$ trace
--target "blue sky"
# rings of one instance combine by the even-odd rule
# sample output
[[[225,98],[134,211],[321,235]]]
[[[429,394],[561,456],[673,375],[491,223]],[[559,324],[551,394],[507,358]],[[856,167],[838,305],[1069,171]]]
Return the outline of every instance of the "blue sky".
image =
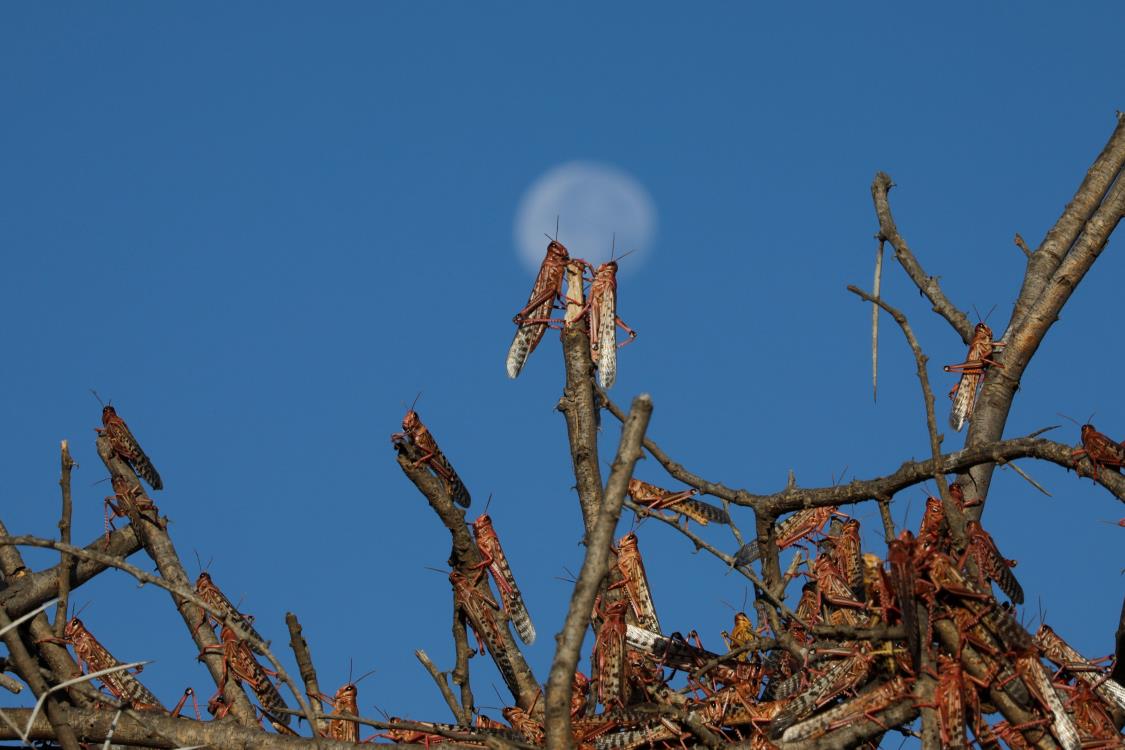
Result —
[[[360,709],[444,721],[449,713],[412,653],[420,647],[449,669],[449,584],[425,566],[443,567],[450,548],[445,530],[397,467],[388,437],[419,390],[418,410],[474,494],[473,517],[486,500],[542,636],[526,655],[544,680],[570,589],[559,577],[581,565],[580,522],[558,401],[563,377],[558,341],[549,335],[515,383],[501,364],[532,280],[512,239],[517,204],[541,174],[571,160],[603,162],[634,177],[651,194],[659,229],[642,262],[621,279],[620,312],[640,337],[620,354],[616,400],[649,391],[656,405],[649,435],[694,472],[760,493],[780,488],[790,467],[804,487],[885,473],[929,451],[913,363],[897,328],[883,320],[879,403],[870,400],[869,308],[844,291],[847,283],[870,287],[876,226],[868,188],[877,169],[896,179],[892,200],[901,231],[956,304],[1006,322],[1024,267],[1013,232],[1035,246],[1066,204],[1125,103],[1118,34],[1125,16],[1119,4],[973,4],[907,12],[896,4],[768,6],[429,4],[7,4],[0,12],[0,223],[5,415],[3,520],[14,533],[55,533],[59,439],[70,438],[77,459],[75,539],[86,542],[100,532],[106,487],[92,441],[101,410],[88,388],[112,398],[163,474],[167,489],[156,497],[184,560],[214,558],[209,571],[285,654],[284,612],[298,613],[326,690],[345,680],[348,660],[379,671],[360,686]],[[1025,466],[1055,494],[1044,498],[1011,472],[999,470],[985,521],[1029,594],[1024,616],[1037,624],[1039,601],[1055,629],[1090,657],[1110,652],[1122,591],[1121,529],[1101,523],[1125,515],[1110,495],[1051,466]],[[1013,436],[1096,411],[1095,425],[1113,436],[1125,433],[1118,374],[1125,363],[1103,332],[1123,272],[1117,237],[1074,297],[1025,376],[1006,434]],[[208,681],[165,594],[113,573],[75,594],[87,625],[121,659],[156,658],[143,677],[165,702]],[[650,521],[639,532],[662,621],[669,630],[696,630],[716,649],[744,584]],[[927,352],[943,418],[950,379],[940,365],[962,360],[965,348],[889,262],[883,295],[908,314]],[[500,677],[480,658],[472,671],[478,703],[494,707]],[[925,491],[896,497],[893,516],[916,524]],[[878,515],[868,506],[854,510],[874,540]],[[608,460],[618,432],[607,419],[601,445]],[[650,460],[637,475],[671,485]],[[1054,438],[1077,443],[1077,428],[1065,422]],[[721,528],[706,536],[733,550]],[[946,450],[964,439],[946,429]],[[605,250],[570,246],[579,257]]]

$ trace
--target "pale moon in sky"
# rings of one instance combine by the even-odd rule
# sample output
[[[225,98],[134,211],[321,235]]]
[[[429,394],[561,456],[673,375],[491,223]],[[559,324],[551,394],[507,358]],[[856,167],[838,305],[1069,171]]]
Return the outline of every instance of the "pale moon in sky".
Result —
[[[655,234],[656,212],[648,191],[632,176],[609,164],[586,161],[573,161],[556,166],[537,178],[524,194],[517,211],[514,228],[515,241],[522,261],[530,270],[537,271],[545,255],[549,240],[544,233],[554,236],[557,216],[559,229],[558,240],[567,247],[571,257],[583,258],[596,265],[609,259],[615,235],[616,256],[635,251],[621,263],[619,273],[625,275],[643,265]]]

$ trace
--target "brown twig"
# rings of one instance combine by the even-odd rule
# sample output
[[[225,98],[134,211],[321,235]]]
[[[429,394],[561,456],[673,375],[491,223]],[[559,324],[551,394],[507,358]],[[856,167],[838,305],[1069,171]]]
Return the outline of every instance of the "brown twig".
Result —
[[[467,726],[471,724],[471,715],[465,715],[459,706],[446,678],[446,675],[438,670],[424,650],[418,649],[415,654],[419,661],[434,680],[451,711],[457,723]]]
[[[891,244],[895,251],[895,257],[917,287],[931,301],[933,311],[946,319],[967,345],[971,341],[973,326],[966,315],[954,306],[943,293],[936,277],[927,275],[898,231],[889,203],[888,194],[893,184],[890,176],[883,172],[878,172],[875,177],[871,187],[871,191],[880,228],[878,237]]]
[[[547,750],[563,750],[572,746],[570,707],[573,681],[582,644],[596,596],[608,571],[613,536],[621,511],[628,483],[636,463],[643,455],[641,446],[652,412],[652,401],[646,393],[634,398],[629,416],[625,421],[618,450],[605,491],[605,500],[593,526],[587,534],[588,542],[584,562],[574,589],[562,631],[557,637],[558,645],[547,683],[545,710],[545,736]]]
[[[847,289],[861,298],[879,306],[891,315],[903,332],[915,359],[917,376],[921,387],[927,427],[930,440],[931,454],[934,466],[932,475],[939,489],[946,517],[953,534],[955,543],[960,547],[964,545],[964,519],[961,510],[953,500],[949,492],[949,487],[941,462],[942,456],[940,447],[943,439],[937,428],[933,393],[929,383],[926,365],[928,360],[914,334],[904,314],[881,299],[870,295],[853,285],[849,285]]]
[[[1026,258],[1030,260],[1032,256],[1032,253],[1021,234],[1017,232],[1014,237],[1014,244],[1022,251]]]
[[[311,706],[317,714],[323,713],[322,694],[316,672],[307,643],[303,636],[302,628],[295,614],[287,611],[285,618],[290,637],[290,645],[297,663],[300,675],[305,687],[305,692]],[[328,725],[326,721],[318,719],[315,728],[318,734],[324,734]]]
[[[62,508],[59,523],[60,541],[66,544],[70,544],[72,508],[71,487],[71,473],[75,464],[70,454],[67,440],[61,440],[61,467],[60,484],[62,499]],[[62,638],[66,623],[71,577],[73,573],[74,559],[62,552],[57,574],[58,600],[53,628],[56,636]]]
[[[459,687],[460,694],[461,716],[472,716],[475,709],[474,696],[471,688],[469,668],[469,660],[473,653],[463,619],[457,616],[458,607],[454,597],[453,610],[452,631],[455,647],[455,666],[451,676],[453,683]]]
[[[741,490],[732,489],[722,484],[709,481],[687,470],[681,465],[673,460],[650,438],[646,437],[644,443],[645,450],[657,460],[670,476],[703,492],[726,501],[735,502],[746,497],[746,493]],[[603,389],[598,388],[598,394],[604,408],[620,421],[625,422],[625,412],[611,400]],[[741,502],[742,505],[751,505],[747,502]]]

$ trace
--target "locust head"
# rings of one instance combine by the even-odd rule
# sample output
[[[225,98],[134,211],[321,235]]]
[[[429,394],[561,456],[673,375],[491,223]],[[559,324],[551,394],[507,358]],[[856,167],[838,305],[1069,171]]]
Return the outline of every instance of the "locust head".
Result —
[[[472,522],[473,523],[474,531],[478,534],[486,533],[492,530],[492,524],[489,515],[482,513],[479,517]]]
[[[103,408],[103,413],[102,417],[103,425],[107,425],[115,419],[118,419],[114,407],[106,404]]]
[[[348,683],[339,688],[336,692],[334,699],[335,708],[339,712],[356,713],[358,689],[354,683]],[[347,709],[346,711],[341,709]]]
[[[68,621],[64,631],[64,639],[73,642],[79,637],[81,633],[85,632],[84,626],[81,620],[77,617],[73,617]]]
[[[973,340],[991,341],[993,334],[992,330],[988,325],[983,322],[981,322],[975,325]]]
[[[408,433],[413,431],[422,425],[420,418],[414,409],[409,409],[403,419],[402,426],[404,431]]]
[[[546,261],[561,264],[569,261],[569,254],[567,248],[556,240],[552,240],[548,245],[547,252]]]

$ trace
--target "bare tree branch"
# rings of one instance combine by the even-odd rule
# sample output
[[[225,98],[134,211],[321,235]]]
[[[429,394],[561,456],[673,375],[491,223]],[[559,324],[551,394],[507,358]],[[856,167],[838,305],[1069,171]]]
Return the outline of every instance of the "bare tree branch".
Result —
[[[319,685],[317,675],[307,643],[302,633],[302,628],[295,614],[287,611],[285,618],[290,637],[290,645],[299,668],[299,672],[305,687],[305,693],[313,710],[319,714],[323,712],[323,705],[321,701],[322,692]],[[318,734],[324,734],[327,728],[327,722],[318,719],[315,728]]]
[[[62,439],[60,451],[61,474],[59,482],[62,496],[62,508],[59,522],[60,540],[66,544],[70,544],[72,507],[71,488],[71,473],[75,464],[70,454],[67,441]],[[57,576],[58,598],[54,624],[55,636],[62,637],[66,622],[69,597],[70,583],[75,561],[64,553],[60,557]]]
[[[901,328],[914,355],[917,375],[922,391],[927,428],[930,440],[932,460],[934,464],[933,478],[938,487],[947,519],[954,536],[955,543],[960,548],[964,543],[964,519],[962,511],[953,500],[949,492],[949,487],[942,465],[942,459],[940,447],[943,439],[937,428],[934,405],[934,396],[929,383],[926,365],[928,360],[914,334],[904,314],[881,299],[872,296],[850,284],[847,288],[862,299],[872,302],[887,311]]]
[[[593,528],[589,532],[585,559],[571,599],[562,632],[557,637],[558,645],[547,684],[545,714],[546,747],[550,750],[561,750],[572,747],[570,712],[572,686],[582,644],[596,596],[608,571],[613,536],[620,514],[628,483],[636,463],[643,455],[641,445],[653,409],[650,396],[643,394],[634,399],[629,416],[625,421],[620,444],[605,492],[605,500]]]
[[[932,303],[934,312],[946,319],[967,345],[971,339],[973,327],[966,315],[954,306],[945,296],[938,283],[937,278],[926,274],[898,230],[889,205],[888,194],[893,183],[889,175],[880,171],[875,177],[871,187],[872,196],[880,226],[879,238],[890,243],[895,250],[895,256],[916,286]]]

